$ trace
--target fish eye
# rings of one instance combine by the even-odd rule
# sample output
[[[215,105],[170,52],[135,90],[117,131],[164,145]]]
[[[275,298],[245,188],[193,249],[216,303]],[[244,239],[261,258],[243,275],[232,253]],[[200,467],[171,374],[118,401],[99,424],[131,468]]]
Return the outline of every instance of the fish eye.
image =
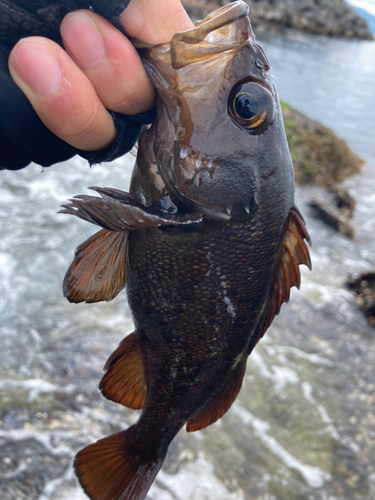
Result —
[[[242,128],[247,130],[251,134],[258,134],[264,131],[272,122],[274,114],[274,102],[271,93],[264,87],[260,84],[255,82],[238,83],[231,91],[228,102],[228,111],[233,121]]]

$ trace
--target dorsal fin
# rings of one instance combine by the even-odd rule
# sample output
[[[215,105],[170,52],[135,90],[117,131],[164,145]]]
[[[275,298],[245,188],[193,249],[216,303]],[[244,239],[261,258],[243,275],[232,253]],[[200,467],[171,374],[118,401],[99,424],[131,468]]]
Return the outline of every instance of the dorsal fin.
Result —
[[[127,231],[115,232],[102,229],[76,248],[74,259],[65,276],[63,284],[63,291],[64,295],[69,301],[74,303],[85,302],[89,303],[112,300],[125,286],[128,274],[128,240],[129,234]]]
[[[99,389],[106,398],[115,402],[123,405],[132,409],[142,409],[145,403],[147,394],[147,376],[145,368],[146,364],[141,344],[134,332],[125,338],[109,358],[104,368],[105,373],[99,385]]]
[[[266,306],[257,332],[255,341],[250,344],[252,349],[268,328],[276,315],[280,312],[281,306],[284,302],[288,302],[290,297],[290,290],[292,286],[300,287],[300,274],[299,265],[304,264],[311,270],[311,262],[309,252],[306,241],[311,245],[311,241],[306,228],[306,224],[302,216],[296,206],[292,206],[283,238],[278,262],[275,268],[274,275],[269,294],[268,301]]]
[[[200,430],[214,423],[226,413],[235,400],[241,388],[244,375],[246,368],[246,360],[240,362],[234,369],[231,377],[226,384],[211,403],[207,406],[199,413],[188,420],[186,430],[189,432]]]

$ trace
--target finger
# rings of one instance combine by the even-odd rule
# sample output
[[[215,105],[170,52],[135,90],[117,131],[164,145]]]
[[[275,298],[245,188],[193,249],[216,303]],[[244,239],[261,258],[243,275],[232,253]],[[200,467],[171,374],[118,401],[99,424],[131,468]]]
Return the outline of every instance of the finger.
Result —
[[[89,80],[81,71],[62,48],[52,41],[41,37],[29,37],[18,42],[11,52],[9,60],[9,68],[12,78],[24,93],[45,125],[60,138],[75,147],[88,151],[92,151],[108,147],[115,139],[117,134],[111,116],[102,104]]]
[[[154,104],[154,89],[147,77],[145,70],[138,55],[131,42],[106,20],[93,12],[81,10],[70,13],[65,17],[61,27],[61,32],[64,45],[69,54],[87,77],[94,87],[99,98],[107,108],[120,113],[133,114],[149,110]]]
[[[194,27],[193,24],[179,0],[139,0],[132,1],[122,14],[120,18],[120,22],[126,33],[130,36],[152,44],[156,44],[170,41],[173,35],[177,32],[185,31]]]

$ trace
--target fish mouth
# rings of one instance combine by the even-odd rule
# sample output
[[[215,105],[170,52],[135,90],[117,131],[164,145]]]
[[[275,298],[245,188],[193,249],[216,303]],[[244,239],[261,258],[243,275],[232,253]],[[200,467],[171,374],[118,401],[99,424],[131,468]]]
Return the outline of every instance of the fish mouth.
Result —
[[[248,171],[237,179],[232,164],[223,163],[220,159],[198,153],[190,147],[178,147],[175,151],[175,164],[178,168],[170,169],[173,173],[173,191],[181,200],[195,210],[211,218],[220,220],[245,219],[249,218],[256,206],[256,190]]]
[[[232,220],[247,220],[253,215],[255,207],[255,203],[250,203],[246,206],[238,204],[231,206],[215,208],[208,207],[198,203],[192,202],[192,204],[197,211],[210,218],[214,219],[227,221]]]
[[[197,211],[210,218],[218,220],[228,221],[231,219],[231,215],[230,215],[226,212],[224,212],[214,209],[206,207],[203,206],[198,204],[194,204],[195,207]]]

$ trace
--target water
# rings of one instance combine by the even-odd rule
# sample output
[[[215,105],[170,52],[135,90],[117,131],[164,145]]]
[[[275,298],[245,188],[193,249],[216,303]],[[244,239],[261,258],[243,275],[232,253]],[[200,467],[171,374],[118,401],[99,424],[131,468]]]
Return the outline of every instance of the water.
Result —
[[[183,430],[172,444],[164,466],[149,494],[152,500],[256,500],[375,500],[375,384],[373,370],[375,363],[374,331],[369,328],[344,285],[347,275],[371,269],[375,266],[375,143],[373,139],[375,103],[375,45],[368,42],[344,42],[296,35],[292,37],[259,34],[270,61],[281,97],[338,132],[367,162],[361,174],[344,182],[358,202],[355,216],[356,238],[352,241],[343,238],[310,217],[307,202],[320,190],[309,187],[297,190],[297,203],[305,216],[314,245],[312,249],[313,273],[303,269],[303,285],[300,292],[295,292],[249,360],[244,386],[236,403],[218,423],[201,432],[188,434]],[[64,215],[56,215],[59,205],[75,194],[85,193],[88,185],[127,187],[134,158],[130,156],[110,164],[90,169],[78,158],[44,171],[34,165],[21,172],[0,172],[0,335],[2,348],[0,352],[0,490],[2,500],[82,500],[86,498],[76,484],[70,461],[77,450],[99,438],[122,429],[135,421],[139,415],[100,398],[97,389],[103,363],[125,334],[133,329],[123,293],[113,302],[94,305],[70,305],[62,298],[61,281],[73,255],[73,249],[93,232],[89,225]]]
[[[258,38],[271,63],[271,68],[281,97],[312,118],[320,121],[325,125],[332,128],[362,156],[371,160],[375,157],[375,140],[374,128],[375,92],[374,88],[375,68],[374,62],[375,58],[374,42],[338,40],[303,35],[296,33],[292,36],[286,37],[261,33]]]

